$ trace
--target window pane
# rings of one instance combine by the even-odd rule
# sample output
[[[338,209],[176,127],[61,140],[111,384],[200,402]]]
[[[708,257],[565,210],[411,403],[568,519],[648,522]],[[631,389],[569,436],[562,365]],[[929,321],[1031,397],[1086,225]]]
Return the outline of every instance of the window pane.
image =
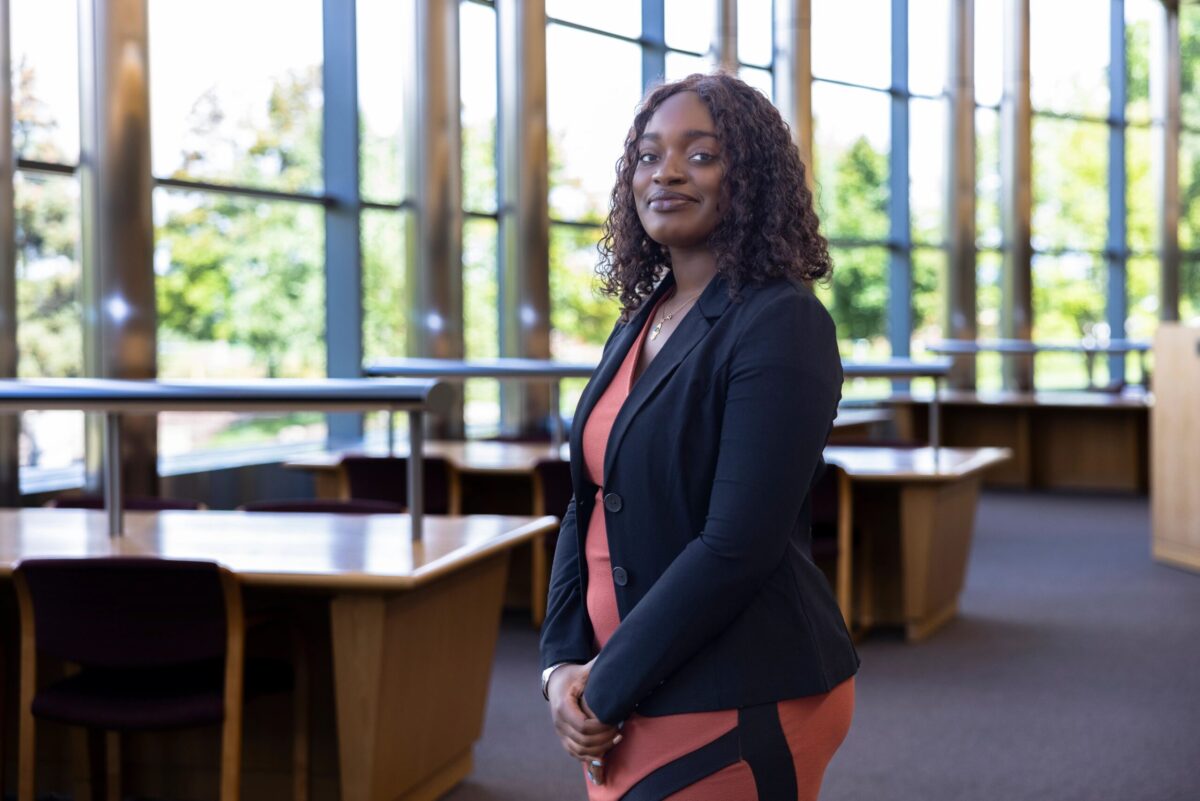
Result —
[[[78,252],[80,234],[78,181],[73,177],[17,172],[14,183],[18,353],[18,375],[24,378],[81,376],[83,371],[83,320],[81,300],[81,271]],[[32,411],[21,414],[20,453],[21,480],[24,484],[35,478],[49,480],[58,487],[79,482],[84,456],[84,425],[82,413],[67,411]],[[52,474],[65,475],[65,480],[53,481]]]
[[[638,37],[641,33],[641,0],[608,0],[602,3],[573,0],[546,0],[545,7],[547,17],[590,27],[629,37]],[[560,63],[551,59],[551,63]]]
[[[923,243],[941,244],[945,240],[947,179],[946,174],[946,155],[949,150],[947,104],[945,100],[925,100],[915,99],[910,102],[910,196],[912,229],[914,240]]]
[[[665,57],[666,81],[672,81],[679,80],[695,73],[706,73],[712,71],[715,67],[707,57],[699,57],[680,53],[668,52]]]
[[[1005,0],[979,0],[975,3],[974,14],[975,83],[976,103],[998,107],[1001,101],[1003,90],[1003,41],[1005,26],[1004,14]]]
[[[1127,211],[1127,244],[1133,251],[1150,251],[1155,245],[1159,216],[1153,181],[1152,162],[1153,142],[1157,136],[1150,129],[1130,127],[1126,129]]]
[[[1185,259],[1181,265],[1181,276],[1182,280],[1181,295],[1181,319],[1192,324],[1200,323],[1200,259]]]
[[[1180,185],[1182,196],[1180,223],[1178,231],[1180,247],[1185,250],[1200,250],[1200,134],[1184,132],[1181,136],[1180,159]]]
[[[408,213],[376,210],[367,210],[361,214],[363,309],[363,340],[364,356],[367,361],[390,357],[402,357],[406,355],[407,298],[406,287],[406,240]]]
[[[1033,337],[1035,341],[1073,342],[1099,335],[1098,326],[1103,325],[1107,279],[1107,272],[1103,259],[1095,254],[1068,254],[1060,256],[1035,255],[1032,263],[1034,314]],[[1048,353],[1037,357],[1035,379],[1037,388],[1079,388],[1088,385],[1085,361],[1081,355],[1072,353]]]
[[[746,83],[762,92],[769,100],[773,100],[773,78],[770,71],[756,68],[741,66],[738,71],[738,77]]]
[[[1181,106],[1183,125],[1196,130],[1200,130],[1200,6],[1184,2],[1179,9],[1182,65],[1182,89]]]
[[[891,85],[891,56],[890,33],[891,13],[889,0],[857,0],[851,3],[840,0],[812,0],[812,45],[813,73],[819,77],[884,88]]]
[[[598,262],[597,244],[600,234],[599,229],[574,226],[552,225],[550,243],[550,279],[552,306],[551,352],[554,359],[575,362],[597,361],[619,312],[619,302],[599,294],[596,288],[595,268]]]
[[[914,356],[928,355],[924,349],[927,344],[941,340],[944,336],[943,330],[946,313],[946,298],[945,294],[947,265],[947,254],[943,249],[915,248],[912,253],[913,285],[913,318],[912,352]]]
[[[999,113],[989,109],[977,109],[975,117],[976,125],[976,160],[977,166],[976,181],[976,209],[977,243],[980,247],[999,248],[1002,243],[1002,235],[1000,209],[1001,191]]]
[[[1125,32],[1127,72],[1127,92],[1126,115],[1130,121],[1147,122],[1151,117],[1149,97],[1151,24],[1156,17],[1157,0],[1125,0]]]
[[[14,0],[10,5],[11,26],[10,39],[12,50],[13,130],[15,155],[20,158],[70,164],[77,164],[79,152],[78,33],[76,0]]]
[[[323,216],[318,206],[158,188],[154,195],[156,226],[155,266],[158,307],[158,374],[165,378],[321,377],[325,374],[324,326]],[[324,416],[320,414],[249,415],[236,413],[160,415],[160,456],[169,457],[192,450],[318,440],[325,436]]]
[[[1034,0],[1030,4],[1030,85],[1031,101],[1035,109],[1107,117],[1109,110],[1108,70],[1109,60],[1109,2],[1105,0]],[[1064,46],[1064,34],[1070,32],[1070,46]]]
[[[823,83],[813,83],[814,132],[814,162],[819,209],[826,236],[843,239],[885,239],[888,233],[887,200],[889,133],[889,98],[887,94]]]
[[[547,27],[548,64],[555,65],[547,76],[550,170],[550,214],[557,219],[599,221],[606,215],[615,176],[615,163],[622,154],[636,107],[641,97],[641,52],[637,45],[556,25]],[[603,71],[596,70],[596,64],[606,65]]]
[[[463,205],[466,210],[493,212],[497,209],[496,145],[497,91],[496,16],[495,9],[464,1],[461,5],[461,56],[462,146]]]
[[[404,50],[396,44],[412,26],[414,12],[410,0],[357,0],[356,16],[357,38],[357,74],[360,141],[360,191],[365,199],[381,202],[400,202],[407,195],[404,153],[404,78],[408,63]],[[470,81],[463,81],[463,93],[465,98]],[[469,22],[464,12],[462,25],[465,31]]]
[[[1034,249],[1063,248],[1101,250],[1105,247],[1108,206],[1106,187],[1108,179],[1108,129],[1102,124],[1077,122],[1035,116],[1033,122],[1033,169],[1034,189],[1032,229]]]
[[[828,288],[827,304],[835,321],[840,345],[844,356],[860,359],[891,355],[886,335],[887,304],[888,290],[887,251],[881,247],[866,248],[830,248],[834,266],[832,286]]]
[[[668,47],[700,53],[710,52],[715,35],[715,26],[717,15],[715,0],[665,0],[665,39]]]
[[[977,256],[976,273],[977,336],[981,339],[994,339],[999,337],[1002,303],[1002,280],[1003,258],[1001,253],[994,251],[982,251]],[[998,389],[1002,386],[1002,357],[995,353],[980,353],[976,359],[977,388],[981,390]]]
[[[912,92],[923,94],[940,95],[946,88],[950,54],[950,31],[949,0],[922,0],[908,4],[909,24],[909,87]],[[977,2],[976,9],[982,4]]]
[[[499,354],[498,291],[497,257],[498,247],[498,227],[495,221],[488,219],[468,218],[464,223],[463,262],[465,349],[467,359],[496,358]],[[465,382],[465,421],[469,433],[478,436],[498,432],[500,425],[499,382],[492,380],[473,380]]]
[[[1129,259],[1127,265],[1127,293],[1128,311],[1124,331],[1111,334],[1115,338],[1125,337],[1132,339],[1152,339],[1157,328],[1159,315],[1160,261],[1155,257],[1143,256]]]
[[[743,63],[766,67],[770,67],[773,62],[773,27],[772,0],[737,0],[737,36],[738,58]]]
[[[149,0],[149,22],[153,171],[158,175],[285,190],[319,190],[322,185],[320,154],[322,104],[322,12],[320,0],[297,0],[287,6],[287,34],[270,36],[270,47],[264,47],[263,32],[280,30],[280,5],[269,0],[210,0],[199,14],[194,6],[167,0]]]

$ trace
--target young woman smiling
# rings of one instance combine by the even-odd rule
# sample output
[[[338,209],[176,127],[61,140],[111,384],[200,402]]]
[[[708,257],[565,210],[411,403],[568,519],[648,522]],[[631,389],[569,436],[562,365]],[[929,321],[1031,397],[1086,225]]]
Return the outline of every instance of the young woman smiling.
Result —
[[[542,641],[543,685],[563,745],[587,770],[590,801],[791,801],[817,798],[825,767],[850,728],[858,659],[826,580],[810,558],[809,497],[840,396],[841,372],[833,321],[808,287],[832,269],[798,154],[780,115],[763,95],[732,76],[697,75],[653,89],[637,113],[620,163],[602,248],[602,288],[622,303],[622,313],[575,414],[571,438],[572,497],[558,539]]]

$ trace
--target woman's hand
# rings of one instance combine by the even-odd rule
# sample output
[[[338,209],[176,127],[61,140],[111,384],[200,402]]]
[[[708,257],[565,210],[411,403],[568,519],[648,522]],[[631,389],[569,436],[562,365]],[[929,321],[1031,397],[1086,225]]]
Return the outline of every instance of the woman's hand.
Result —
[[[547,687],[551,711],[556,730],[565,750],[572,756],[590,766],[589,773],[602,778],[602,770],[591,763],[601,758],[621,739],[616,727],[602,723],[587,709],[582,697],[592,665],[590,661],[585,665],[564,665],[553,672]]]

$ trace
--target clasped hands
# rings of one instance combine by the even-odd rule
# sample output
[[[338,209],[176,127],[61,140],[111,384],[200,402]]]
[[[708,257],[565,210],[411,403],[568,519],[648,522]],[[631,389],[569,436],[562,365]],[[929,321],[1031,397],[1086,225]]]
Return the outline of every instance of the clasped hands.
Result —
[[[601,722],[588,706],[583,696],[594,660],[582,665],[565,664],[554,671],[547,686],[547,692],[555,728],[566,751],[584,763],[590,780],[596,784],[604,784],[604,769],[603,756],[623,739],[618,728]]]

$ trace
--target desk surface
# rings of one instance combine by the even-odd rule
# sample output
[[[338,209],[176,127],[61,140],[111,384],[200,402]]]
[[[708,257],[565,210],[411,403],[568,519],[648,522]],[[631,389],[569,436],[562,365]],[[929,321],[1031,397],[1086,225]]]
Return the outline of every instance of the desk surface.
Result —
[[[986,447],[982,448],[929,447],[913,448],[897,448],[865,445],[861,446],[828,446],[823,454],[827,462],[838,465],[854,479],[876,481],[952,481],[972,475],[1011,458],[1012,452],[1007,448]]]
[[[481,515],[455,518],[425,515],[423,538],[412,542],[409,515],[272,514],[211,511],[127,512],[125,536],[113,539],[107,535],[107,519],[103,511],[48,509],[0,510],[0,575],[8,574],[21,558],[43,557],[157,556],[166,558],[215,560],[228,567],[247,584],[350,590],[408,590],[543,533],[558,530],[557,518]]]

